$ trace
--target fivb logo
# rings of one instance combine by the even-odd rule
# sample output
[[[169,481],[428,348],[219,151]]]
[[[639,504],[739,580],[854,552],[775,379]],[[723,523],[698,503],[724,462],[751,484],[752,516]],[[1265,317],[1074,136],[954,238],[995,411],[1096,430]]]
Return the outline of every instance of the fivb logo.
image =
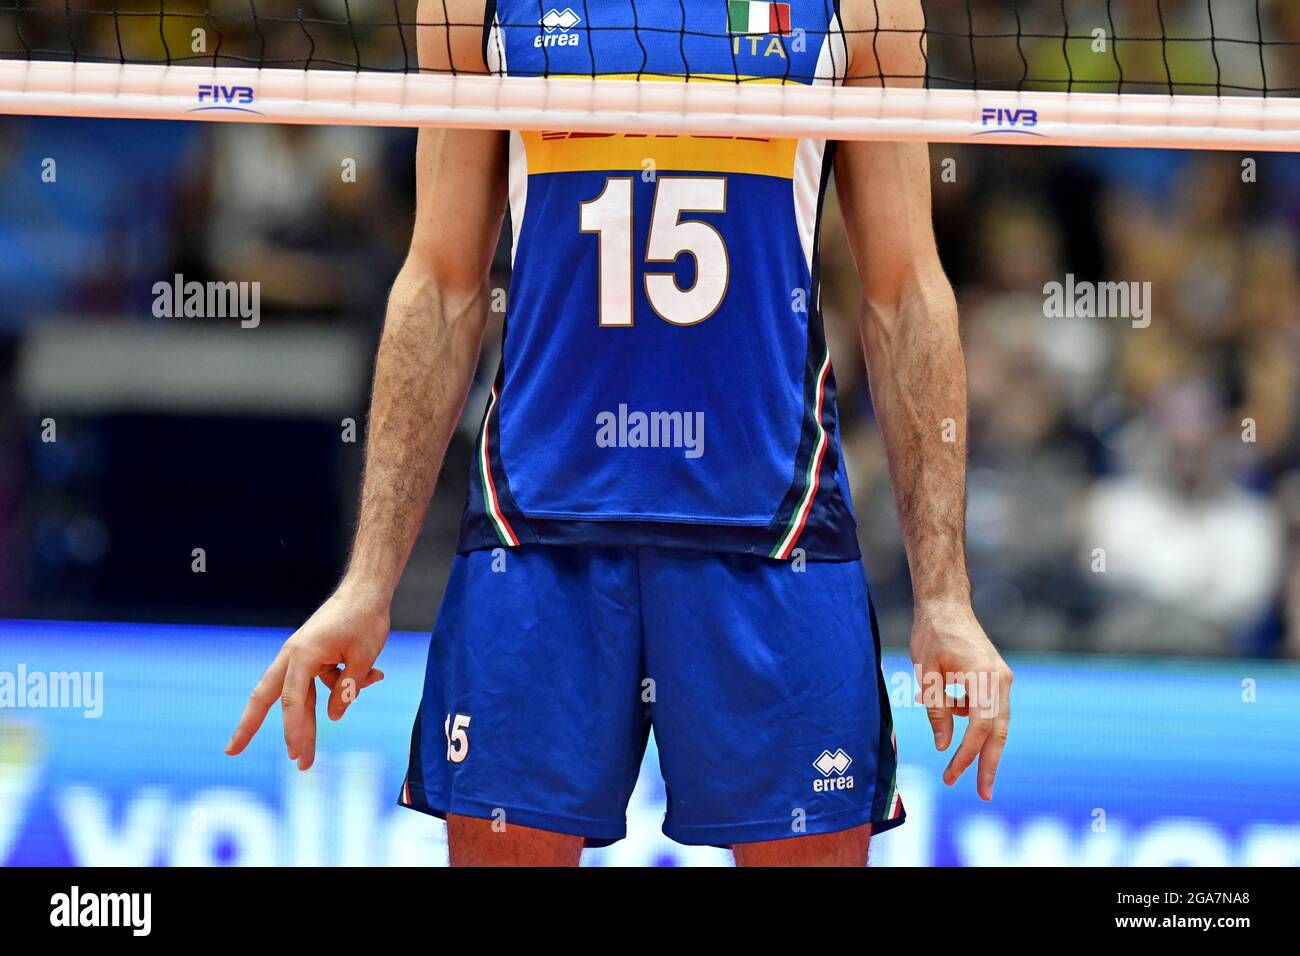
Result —
[[[258,110],[250,108],[256,98],[253,88],[246,86],[228,86],[217,84],[199,84],[197,90],[197,99],[200,105],[189,110],[189,112],[206,111],[233,111],[261,114]]]
[[[1026,108],[985,107],[981,113],[981,130],[974,135],[985,135],[995,133],[1044,136],[1031,128],[1037,126],[1039,121],[1038,110]]]
[[[825,749],[812,764],[821,774],[822,778],[813,780],[813,788],[815,792],[850,789],[854,789],[854,777],[845,773],[853,760],[840,748],[833,753]]]
[[[537,36],[534,40],[534,47],[577,46],[581,39],[581,34],[568,32],[581,22],[581,18],[569,7],[561,11],[553,9],[547,11],[540,21],[545,33]]]

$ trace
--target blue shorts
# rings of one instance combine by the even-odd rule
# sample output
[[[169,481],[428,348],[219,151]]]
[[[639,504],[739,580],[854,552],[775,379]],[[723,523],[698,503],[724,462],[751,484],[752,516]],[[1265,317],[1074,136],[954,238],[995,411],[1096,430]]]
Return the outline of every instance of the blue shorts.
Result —
[[[761,557],[643,547],[620,549],[527,546],[457,555],[432,639],[421,707],[413,730],[409,768],[399,803],[441,817],[451,813],[583,836],[592,847],[624,838],[627,806],[652,726],[668,797],[663,833],[681,844],[721,846],[842,830],[871,822],[876,833],[904,822],[904,811],[896,787],[896,756],[876,626],[860,561],[784,563]]]

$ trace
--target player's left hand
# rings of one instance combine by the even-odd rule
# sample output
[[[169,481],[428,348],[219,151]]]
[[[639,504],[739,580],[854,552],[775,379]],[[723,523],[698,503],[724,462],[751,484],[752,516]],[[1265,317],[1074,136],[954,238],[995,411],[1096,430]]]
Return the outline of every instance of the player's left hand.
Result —
[[[966,732],[943,774],[944,782],[951,787],[979,755],[977,791],[983,800],[991,800],[995,778],[1008,734],[1010,712],[1009,697],[1013,674],[979,624],[967,601],[918,603],[910,644],[919,690],[915,701],[924,704],[933,730],[936,749],[944,752],[953,738],[954,716],[968,717]],[[960,699],[951,696],[947,688],[958,684],[966,690]]]
[[[281,701],[285,742],[289,758],[297,763],[300,770],[308,770],[314,762],[316,746],[316,683],[317,678],[331,690],[327,711],[331,720],[339,720],[360,691],[382,680],[383,672],[373,666],[388,637],[390,591],[347,579],[284,644],[275,660],[258,681],[225,752],[232,756],[241,753],[258,732],[275,701]]]

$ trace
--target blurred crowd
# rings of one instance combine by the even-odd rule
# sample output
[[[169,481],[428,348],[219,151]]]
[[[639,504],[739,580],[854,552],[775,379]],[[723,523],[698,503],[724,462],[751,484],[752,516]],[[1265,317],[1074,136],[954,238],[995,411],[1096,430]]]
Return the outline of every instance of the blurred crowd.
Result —
[[[921,0],[927,23],[930,83],[931,87],[1026,88],[1050,90],[1139,93],[1219,93],[1227,95],[1298,95],[1300,83],[1300,6],[1290,0],[1166,0],[1134,3],[1123,0],[1070,0],[1066,2],[1026,2],[1022,0]]]
[[[1123,0],[921,0],[926,23],[930,86],[1099,90],[1296,94],[1300,89],[1300,6],[1290,0],[1168,0],[1134,3]],[[416,0],[171,0],[84,0],[72,6],[58,0],[27,0],[0,10],[0,56],[165,63],[383,70],[415,70],[415,23],[435,31],[447,25],[448,15],[443,4],[433,3],[419,22]],[[451,30],[479,32],[479,24],[451,22]],[[716,5],[724,22],[726,0],[692,0]],[[538,18],[552,4],[537,3]],[[580,0],[571,6],[582,16]]]
[[[977,607],[986,626],[1004,645],[1029,649],[1300,656],[1300,425],[1300,157],[1167,152],[968,148],[932,146],[936,227],[946,268],[957,292],[968,366],[970,401],[969,551]],[[842,245],[826,242],[824,312],[836,336],[840,404],[864,545],[879,603],[906,617],[907,580],[879,437],[854,339],[857,292],[852,266]],[[1052,317],[1045,308],[1045,287],[1067,278],[1151,283],[1150,320]],[[956,182],[942,182],[943,161],[951,159]]]
[[[977,608],[995,641],[1017,650],[1300,657],[1300,155],[937,146],[931,148],[936,229],[944,264],[958,293],[970,388],[969,554]],[[377,339],[388,287],[402,259],[412,223],[414,133],[406,130],[0,118],[0,450],[0,545],[8,556],[31,550],[32,425],[15,394],[14,369],[24,336],[47,317],[119,317],[146,322],[152,284],[178,273],[195,280],[257,279],[265,322],[360,328],[369,349]],[[864,553],[887,642],[904,643],[911,606],[906,565],[856,332],[857,284],[831,195],[823,240],[823,308],[834,354],[842,426]],[[495,314],[480,373],[395,614],[395,626],[427,628],[435,607],[428,590],[446,569],[456,532],[482,390],[496,360],[500,315]],[[1151,283],[1150,322],[1144,328],[1123,318],[1059,318],[1045,312],[1045,286],[1075,279]],[[23,577],[0,568],[0,610],[10,617],[31,613]],[[1207,5],[1169,2],[1169,22],[1193,31]],[[491,282],[508,286],[508,242],[501,244]],[[1267,4],[1267,16],[1289,22],[1300,5]],[[979,0],[971,6],[976,17],[1007,6]],[[1252,26],[1240,16],[1215,23],[1222,30]],[[345,541],[351,516],[341,515],[337,535]],[[42,176],[54,159],[58,188]]]

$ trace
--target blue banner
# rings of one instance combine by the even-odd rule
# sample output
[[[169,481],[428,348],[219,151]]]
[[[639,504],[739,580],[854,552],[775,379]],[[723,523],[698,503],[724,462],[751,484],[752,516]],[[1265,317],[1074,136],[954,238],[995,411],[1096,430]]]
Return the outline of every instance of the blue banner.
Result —
[[[395,633],[380,660],[388,679],[365,692],[339,724],[320,716],[317,765],[303,775],[287,761],[276,712],[244,754],[234,759],[221,752],[254,684],[288,633],[265,629],[47,622],[0,622],[0,863],[7,865],[434,865],[446,862],[444,826],[439,820],[396,806],[425,662],[428,635]],[[1010,740],[991,805],[974,795],[973,770],[951,790],[939,778],[949,756],[935,753],[924,709],[912,703],[912,674],[904,656],[886,656],[901,761],[900,782],[909,822],[873,843],[874,865],[1299,865],[1300,852],[1300,667],[1252,660],[1220,661],[1021,657],[1009,661],[1016,673]],[[652,741],[629,812],[629,839],[583,858],[590,865],[673,865],[726,863],[724,851],[677,846],[660,833],[665,797]]]

